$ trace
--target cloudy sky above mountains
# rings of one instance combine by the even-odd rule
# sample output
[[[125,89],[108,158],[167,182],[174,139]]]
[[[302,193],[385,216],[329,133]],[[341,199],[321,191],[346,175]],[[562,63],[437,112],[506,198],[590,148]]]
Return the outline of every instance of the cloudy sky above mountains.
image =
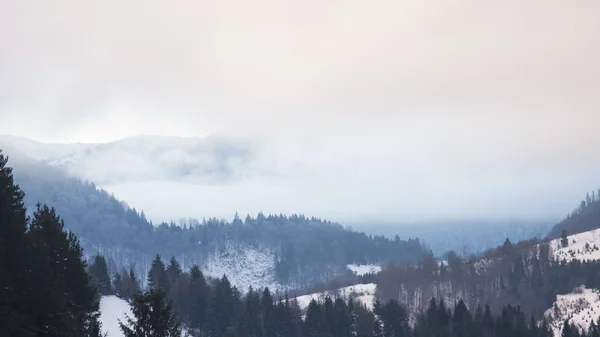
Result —
[[[282,195],[271,198],[308,211],[353,214],[361,204],[365,213],[413,214],[415,218],[496,214],[529,217],[568,212],[582,193],[600,184],[600,158],[595,153],[600,140],[600,14],[600,2],[593,0],[564,1],[560,0],[469,0],[291,1],[287,0],[157,1],[126,0],[84,1],[0,1],[0,134],[15,134],[46,142],[103,142],[140,134],[183,136],[217,135],[268,138],[260,156],[291,184],[277,183]],[[248,185],[218,191],[225,196],[248,193]],[[296,199],[282,197],[293,186],[302,192]]]

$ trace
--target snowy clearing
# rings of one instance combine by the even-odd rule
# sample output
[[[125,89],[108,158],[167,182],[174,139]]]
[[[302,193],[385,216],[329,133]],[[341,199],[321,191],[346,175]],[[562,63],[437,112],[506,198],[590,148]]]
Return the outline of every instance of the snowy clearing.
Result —
[[[347,300],[351,298],[360,303],[366,305],[369,310],[372,310],[377,286],[373,283],[368,284],[358,284],[325,292],[311,294],[297,297],[300,308],[305,309],[307,308],[309,304],[313,299],[317,301],[323,301],[326,296],[329,296],[333,298],[337,298],[339,297]]]
[[[561,243],[561,239],[555,239],[550,242],[550,247],[556,259],[560,261],[565,260],[568,262],[572,260],[600,260],[600,229],[594,230],[568,236],[568,247],[562,247]]]
[[[369,273],[379,273],[382,269],[382,267],[378,265],[362,265],[351,264],[347,265],[347,267],[351,271],[359,276],[362,276]]]
[[[100,320],[102,324],[102,331],[108,334],[107,337],[120,337],[124,336],[121,331],[119,325],[119,320],[124,322],[126,318],[125,315],[132,317],[132,314],[130,306],[126,301],[117,297],[117,296],[112,295],[110,296],[102,296],[100,302],[100,311],[101,313]]]

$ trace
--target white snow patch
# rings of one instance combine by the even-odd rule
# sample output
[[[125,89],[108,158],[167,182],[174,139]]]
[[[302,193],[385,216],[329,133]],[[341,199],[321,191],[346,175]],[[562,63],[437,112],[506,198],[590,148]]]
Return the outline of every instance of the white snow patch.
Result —
[[[268,286],[271,290],[281,289],[283,287],[279,283],[275,281],[275,254],[269,250],[250,247],[236,248],[230,247],[223,252],[217,252],[210,257],[202,266],[202,271],[207,275],[216,278],[220,278],[224,275],[226,275],[231,284],[237,287],[240,292],[245,293],[251,285],[255,289],[261,289]]]
[[[592,321],[596,321],[600,315],[600,297],[598,291],[586,288],[582,286],[573,290],[573,292],[565,295],[558,295],[557,300],[553,306],[545,312],[544,316],[547,318],[551,325],[553,335],[557,337],[561,336],[562,329],[565,319],[569,318],[570,323],[575,325],[581,330],[587,330]]]
[[[375,300],[375,296],[377,285],[373,283],[368,284],[358,284],[329,291],[300,296],[296,298],[301,309],[306,309],[313,299],[319,302],[323,301],[327,295],[333,298],[343,298],[345,301],[351,298],[366,306],[369,310],[373,310],[373,304]]]
[[[351,271],[359,276],[360,276],[371,273],[378,273],[382,270],[381,266],[377,265],[368,264],[366,265],[362,265],[351,264],[347,265],[347,267]]]
[[[555,257],[558,261],[566,260],[568,262],[572,260],[600,260],[600,229],[593,230],[568,236],[568,246],[562,248],[561,239],[556,239],[551,241],[549,246]]]
[[[119,320],[122,322],[126,322],[126,316],[133,317],[129,303],[124,300],[117,297],[117,296],[112,295],[110,296],[103,296],[100,300],[100,310],[101,314],[100,319],[102,325],[101,328],[103,332],[108,334],[107,337],[120,337],[124,336],[120,329]]]

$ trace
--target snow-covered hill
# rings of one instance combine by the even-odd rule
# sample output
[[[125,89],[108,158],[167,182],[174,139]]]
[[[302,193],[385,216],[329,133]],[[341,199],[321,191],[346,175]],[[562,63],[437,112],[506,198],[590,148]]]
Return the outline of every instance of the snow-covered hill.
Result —
[[[600,293],[596,290],[588,289],[582,286],[575,289],[572,293],[564,295],[558,295],[557,300],[551,308],[547,310],[544,316],[549,320],[554,336],[560,337],[565,319],[569,319],[571,324],[575,324],[580,330],[587,330],[592,322],[597,320],[600,315]]]
[[[562,248],[561,239],[555,239],[550,242],[550,247],[554,255],[557,260],[566,260],[567,262],[573,260],[596,260],[600,259],[600,229],[593,230],[568,236],[568,245]]]
[[[596,290],[588,289],[583,286],[574,289],[571,293],[557,296],[557,300],[552,307],[548,309],[544,315],[549,321],[555,336],[560,336],[565,319],[569,319],[571,324],[574,324],[582,330],[587,330],[591,322],[597,320],[600,315],[600,293]],[[549,245],[552,253],[556,259],[560,261],[585,260],[596,260],[600,259],[600,229],[597,229],[568,236],[568,245],[563,248],[561,239],[557,239],[550,241]]]
[[[347,268],[357,275],[360,276],[371,273],[375,274],[380,272],[383,268],[379,265],[371,265],[373,264],[366,265],[362,265],[350,264],[346,266],[348,267]]]
[[[307,308],[309,304],[313,299],[317,301],[323,301],[327,295],[333,298],[342,298],[347,301],[350,298],[364,305],[371,310],[372,310],[377,288],[377,284],[371,283],[369,284],[358,284],[329,291],[310,294],[297,297],[296,298],[300,307],[303,309]]]
[[[101,315],[100,319],[102,324],[101,328],[103,332],[108,334],[107,337],[120,337],[124,336],[121,331],[119,325],[119,321],[125,322],[126,316],[132,317],[132,314],[130,306],[126,301],[113,295],[114,296],[103,296],[100,301],[100,309]]]

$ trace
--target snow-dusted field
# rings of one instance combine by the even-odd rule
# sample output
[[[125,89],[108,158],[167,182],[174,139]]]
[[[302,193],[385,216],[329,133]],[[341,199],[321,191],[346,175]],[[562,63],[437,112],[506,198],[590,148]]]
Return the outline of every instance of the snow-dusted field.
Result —
[[[568,247],[561,247],[561,239],[555,239],[550,242],[550,247],[556,259],[570,261],[575,259],[578,260],[596,260],[600,259],[600,229],[594,230],[568,236]]]
[[[326,296],[334,298],[340,297],[346,299],[352,298],[362,304],[366,305],[368,309],[372,310],[377,286],[373,283],[368,284],[359,284],[324,292],[311,294],[297,297],[298,302],[300,307],[303,309],[307,308],[309,304],[313,299],[317,301],[323,301]]]
[[[103,296],[100,301],[100,309],[101,315],[100,319],[102,324],[102,332],[108,333],[107,337],[122,337],[123,335],[119,326],[119,320],[125,323],[125,315],[132,317],[132,314],[130,306],[126,301],[115,296]]]
[[[370,265],[372,264],[366,265],[362,265],[350,264],[346,266],[351,271],[359,276],[361,276],[370,273],[379,273],[382,269],[382,267],[378,265]]]

